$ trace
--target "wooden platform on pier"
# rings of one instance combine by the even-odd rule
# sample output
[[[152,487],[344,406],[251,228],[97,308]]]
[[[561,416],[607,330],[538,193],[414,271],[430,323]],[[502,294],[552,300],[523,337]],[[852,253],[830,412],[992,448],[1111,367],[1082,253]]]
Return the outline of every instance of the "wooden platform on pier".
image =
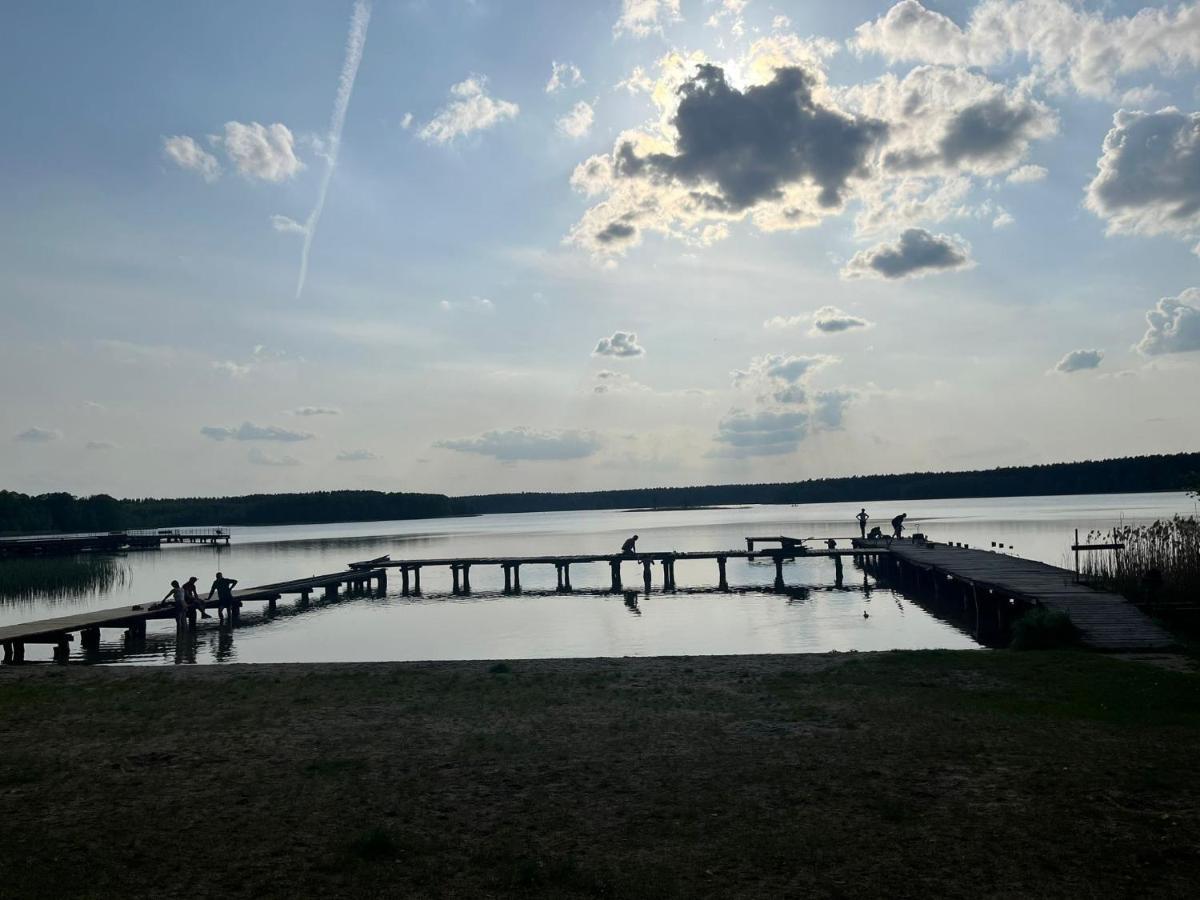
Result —
[[[1067,613],[1080,632],[1083,642],[1094,649],[1117,651],[1160,649],[1174,645],[1172,637],[1134,605],[1119,595],[1077,583],[1074,572],[1040,562],[999,553],[930,542],[905,540],[855,541],[860,548],[873,547],[890,550],[892,559],[932,573],[937,573],[1003,596]]]

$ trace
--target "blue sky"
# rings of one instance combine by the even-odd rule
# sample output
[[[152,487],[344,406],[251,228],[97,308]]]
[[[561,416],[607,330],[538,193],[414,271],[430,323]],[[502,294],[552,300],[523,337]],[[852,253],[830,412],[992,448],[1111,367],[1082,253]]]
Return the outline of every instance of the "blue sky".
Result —
[[[140,496],[353,487],[472,492],[798,479],[825,475],[960,468],[1196,449],[1200,343],[1200,4],[1075,4],[1059,0],[815,4],[732,0],[619,0],[597,3],[339,3],[8,3],[0,32],[0,379],[0,460],[6,488]],[[331,118],[346,62],[359,61],[302,291],[296,292],[303,241],[332,153]],[[348,45],[356,17],[364,39],[360,57]]]

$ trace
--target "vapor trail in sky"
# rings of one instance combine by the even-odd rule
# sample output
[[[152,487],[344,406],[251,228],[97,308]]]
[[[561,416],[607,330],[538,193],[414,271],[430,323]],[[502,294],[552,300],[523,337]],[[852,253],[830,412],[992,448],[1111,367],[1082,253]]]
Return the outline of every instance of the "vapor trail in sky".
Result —
[[[371,0],[356,0],[353,11],[346,43],[346,49],[330,124],[325,155],[326,165],[322,178],[316,203],[306,221],[304,239],[296,293],[296,298],[300,297],[306,281],[310,249],[325,202],[332,176],[336,166],[345,119],[365,43],[371,12]]]

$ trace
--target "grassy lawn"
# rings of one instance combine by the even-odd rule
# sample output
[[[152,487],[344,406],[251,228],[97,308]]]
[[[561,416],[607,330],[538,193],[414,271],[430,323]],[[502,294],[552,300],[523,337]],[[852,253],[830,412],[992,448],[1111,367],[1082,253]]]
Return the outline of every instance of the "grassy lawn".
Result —
[[[1200,676],[1082,653],[938,652],[841,655],[310,666],[241,666],[162,669],[29,667],[0,669],[0,896],[551,896],[558,897],[1115,895],[1191,896],[1200,872]]]

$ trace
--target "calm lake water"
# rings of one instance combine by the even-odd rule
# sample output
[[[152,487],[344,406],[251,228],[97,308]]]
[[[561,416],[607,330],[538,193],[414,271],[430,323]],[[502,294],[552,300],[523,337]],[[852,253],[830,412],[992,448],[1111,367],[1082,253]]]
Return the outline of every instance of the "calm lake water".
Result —
[[[716,592],[715,561],[679,561],[676,566],[677,594],[637,594],[635,601],[605,593],[609,580],[606,564],[572,566],[573,595],[556,594],[553,566],[524,566],[521,596],[503,596],[500,568],[473,566],[471,597],[451,597],[449,570],[431,568],[422,573],[423,597],[401,597],[399,573],[393,573],[385,597],[351,597],[297,611],[285,596],[275,617],[265,616],[265,604],[247,604],[239,629],[221,629],[205,620],[197,633],[177,641],[173,622],[151,622],[144,647],[126,648],[117,630],[105,630],[101,651],[85,661],[139,664],[407,660],[778,653],[980,646],[961,623],[945,620],[847,564],[844,588],[836,588],[833,561],[809,558],[785,565],[786,594],[770,591],[775,569],[770,561],[729,560],[730,593]],[[683,511],[595,511],[501,515],[464,518],[234,529],[231,548],[175,546],[125,555],[127,579],[112,591],[66,600],[0,601],[0,625],[161,598],[171,580],[197,576],[205,590],[218,568],[244,587],[342,570],[350,562],[389,554],[394,558],[614,553],[626,537],[637,532],[639,551],[744,549],[746,535],[778,535],[850,538],[859,504],[814,504]],[[867,503],[868,511],[882,528],[896,512],[908,512],[908,531],[982,547],[1001,542],[1017,555],[1069,567],[1073,533],[1195,512],[1195,503],[1183,493]],[[626,564],[625,586],[641,586],[641,567]],[[50,647],[30,646],[28,660],[50,659]],[[71,659],[86,660],[75,643]]]

